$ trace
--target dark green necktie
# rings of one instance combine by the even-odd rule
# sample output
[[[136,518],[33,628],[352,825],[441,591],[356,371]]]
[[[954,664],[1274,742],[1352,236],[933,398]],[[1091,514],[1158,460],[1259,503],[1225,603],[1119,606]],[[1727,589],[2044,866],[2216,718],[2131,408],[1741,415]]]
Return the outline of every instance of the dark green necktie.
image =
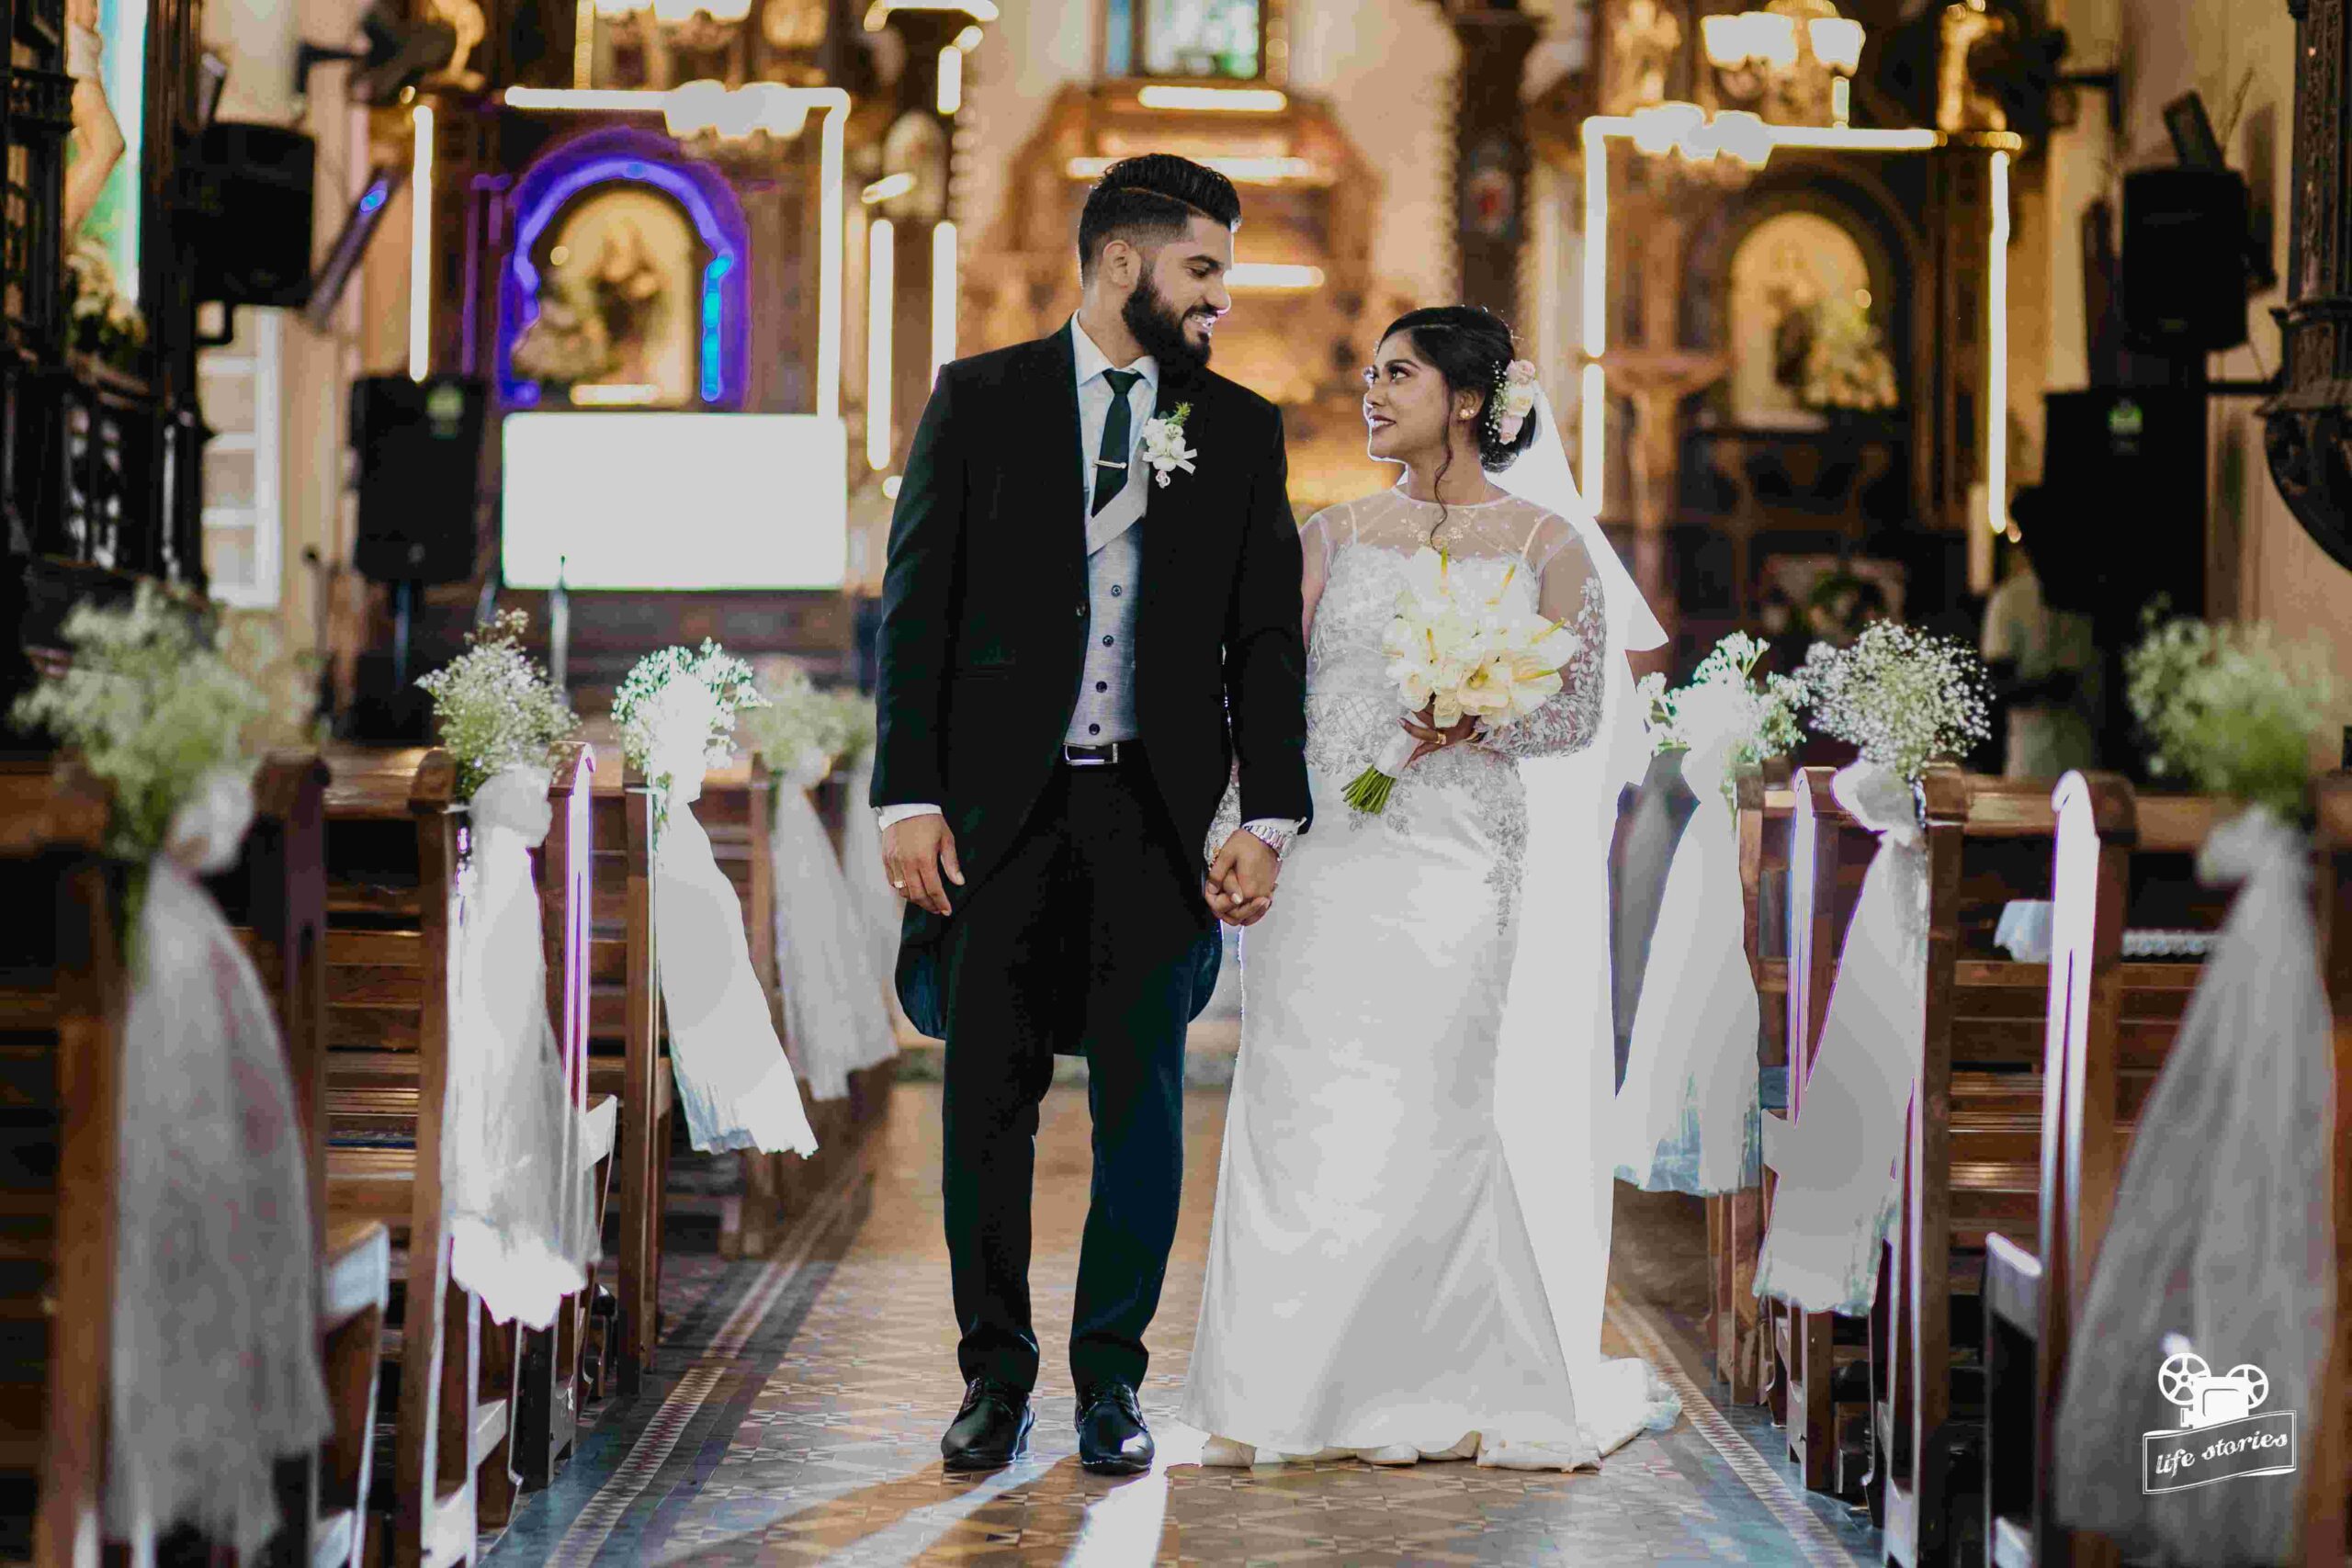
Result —
[[[1128,467],[1132,456],[1130,391],[1142,376],[1138,371],[1104,370],[1103,375],[1114,392],[1106,416],[1092,491],[1091,513],[1099,514],[1123,490],[1128,481]]]

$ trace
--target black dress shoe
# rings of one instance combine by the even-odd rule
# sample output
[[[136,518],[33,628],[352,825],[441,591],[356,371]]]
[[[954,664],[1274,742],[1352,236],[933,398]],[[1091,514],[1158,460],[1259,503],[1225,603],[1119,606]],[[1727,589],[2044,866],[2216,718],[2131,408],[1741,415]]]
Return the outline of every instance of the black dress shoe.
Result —
[[[1124,1383],[1108,1382],[1093,1386],[1081,1393],[1078,1420],[1080,1455],[1083,1470],[1095,1474],[1125,1475],[1144,1473],[1151,1468],[1156,1451],[1154,1441],[1141,1415],[1135,1392]]]
[[[946,1470],[959,1472],[1001,1469],[1025,1454],[1027,1438],[1035,1422],[1026,1392],[989,1379],[977,1379],[969,1383],[958,1415],[943,1437],[941,1447]]]

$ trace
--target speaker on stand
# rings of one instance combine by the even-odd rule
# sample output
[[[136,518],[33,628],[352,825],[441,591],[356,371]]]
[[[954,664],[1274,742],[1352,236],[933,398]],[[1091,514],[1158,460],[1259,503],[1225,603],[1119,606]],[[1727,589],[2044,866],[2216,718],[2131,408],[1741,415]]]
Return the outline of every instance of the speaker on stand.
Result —
[[[2161,598],[2176,615],[2201,615],[2207,612],[2206,511],[2208,492],[2206,394],[2201,387],[2106,388],[2046,395],[2045,472],[2030,514],[2019,513],[2018,525],[2035,537],[2029,552],[2049,608],[2090,616],[2102,659],[2105,714],[2100,728],[2101,766],[2130,772],[2138,752],[2122,692],[2120,656],[2140,640],[2144,612]]]
[[[478,378],[444,375],[415,380],[404,376],[369,377],[354,383],[349,438],[357,458],[358,508],[352,566],[362,577],[390,588],[394,627],[388,660],[364,660],[359,724],[376,739],[424,739],[427,715],[410,674],[411,651],[424,587],[471,580],[477,558],[480,478],[488,409],[488,383]]]

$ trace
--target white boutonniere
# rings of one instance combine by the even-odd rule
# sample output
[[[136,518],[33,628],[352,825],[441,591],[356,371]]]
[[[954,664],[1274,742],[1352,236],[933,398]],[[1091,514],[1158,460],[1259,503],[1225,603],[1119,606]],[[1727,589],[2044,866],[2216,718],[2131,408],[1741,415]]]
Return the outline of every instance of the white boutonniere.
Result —
[[[1193,460],[1199,454],[1184,443],[1184,424],[1191,412],[1189,403],[1180,403],[1171,413],[1153,417],[1143,425],[1139,455],[1153,468],[1156,483],[1164,489],[1170,481],[1170,472],[1180,469],[1187,473],[1196,472]]]

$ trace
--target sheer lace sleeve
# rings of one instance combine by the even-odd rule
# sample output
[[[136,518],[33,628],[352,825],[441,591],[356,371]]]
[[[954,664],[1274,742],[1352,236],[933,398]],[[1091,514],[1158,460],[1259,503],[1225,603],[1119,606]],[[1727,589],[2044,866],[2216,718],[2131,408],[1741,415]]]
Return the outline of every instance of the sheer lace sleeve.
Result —
[[[1303,609],[1302,636],[1311,637],[1312,622],[1328,578],[1329,561],[1339,541],[1352,526],[1352,505],[1342,505],[1326,509],[1314,514],[1302,528],[1300,537],[1303,559],[1302,594]]]
[[[1239,829],[1242,823],[1238,762],[1212,821],[1204,848],[1203,860],[1212,863],[1229,837]]]
[[[1512,757],[1558,756],[1579,751],[1591,742],[1599,726],[1603,703],[1606,632],[1601,583],[1585,547],[1572,527],[1549,515],[1540,524],[1525,555],[1540,573],[1539,613],[1570,628],[1580,643],[1562,670],[1562,689],[1532,714],[1481,736],[1481,743]]]

